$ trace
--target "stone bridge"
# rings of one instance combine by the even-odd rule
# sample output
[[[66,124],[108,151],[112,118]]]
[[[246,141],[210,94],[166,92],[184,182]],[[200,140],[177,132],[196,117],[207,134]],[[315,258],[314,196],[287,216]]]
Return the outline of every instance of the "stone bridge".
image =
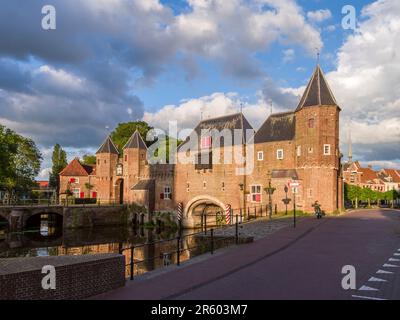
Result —
[[[36,206],[30,206],[0,207],[0,219],[7,220],[10,231],[19,231],[25,229],[30,218],[39,215],[46,214],[50,214],[62,216],[63,228],[79,228],[99,226],[122,225],[127,223],[131,219],[131,215],[126,207],[121,205],[122,206]]]

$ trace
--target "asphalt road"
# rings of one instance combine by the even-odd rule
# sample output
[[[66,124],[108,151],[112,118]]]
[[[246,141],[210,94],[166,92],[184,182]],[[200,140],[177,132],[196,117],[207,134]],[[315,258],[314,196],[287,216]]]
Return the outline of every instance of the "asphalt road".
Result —
[[[268,237],[198,263],[183,267],[150,279],[133,283],[122,289],[97,297],[101,299],[186,299],[190,300],[207,299],[248,299],[252,300],[273,299],[400,299],[400,211],[382,210],[362,210],[337,217],[331,217],[320,220],[307,218],[294,229],[290,227],[283,229]],[[356,289],[344,290],[341,285],[343,277],[342,268],[347,265],[354,266],[356,273]]]

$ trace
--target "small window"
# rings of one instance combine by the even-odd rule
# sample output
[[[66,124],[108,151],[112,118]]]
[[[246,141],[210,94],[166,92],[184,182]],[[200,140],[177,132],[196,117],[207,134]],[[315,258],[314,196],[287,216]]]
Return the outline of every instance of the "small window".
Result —
[[[330,144],[324,144],[324,155],[331,155],[331,148]]]
[[[310,188],[308,190],[308,198],[312,198],[313,196],[313,190],[314,189]]]
[[[106,160],[104,160],[104,164],[106,164]]]
[[[310,128],[314,128],[315,124],[315,119],[314,118],[310,118],[308,121],[308,127]]]
[[[225,184],[223,181],[221,184],[221,190],[224,191],[225,191]]]
[[[278,149],[276,155],[277,153],[277,158],[278,160],[282,160],[284,157],[284,150],[282,149]]]
[[[257,154],[257,157],[258,161],[263,161],[264,157],[263,156],[263,151],[259,151]]]
[[[190,192],[190,184],[188,181],[187,186],[187,192]]]
[[[201,138],[201,149],[207,149],[211,148],[212,143],[212,139],[211,136],[205,136]]]
[[[71,184],[79,184],[79,178],[73,177],[74,178],[70,178],[69,181]]]
[[[297,152],[296,150],[297,156],[298,157],[302,156],[301,155],[301,146],[297,146]]]
[[[205,181],[203,181],[203,189],[206,189],[207,187],[207,182]]]
[[[118,176],[122,176],[123,174],[123,168],[122,164],[118,164],[116,168],[116,175]]]
[[[97,163],[99,166],[100,164],[100,160],[98,158]]]
[[[126,154],[125,156],[125,161],[127,161],[128,160],[128,156]]]
[[[313,153],[313,147],[309,147],[308,149],[308,153]]]
[[[261,202],[261,185],[255,185],[251,186],[251,201],[254,202]]]
[[[71,190],[74,198],[80,198],[81,195],[80,190],[79,188],[75,188]]]
[[[164,195],[163,199],[166,200],[171,200],[172,196],[171,198],[171,187],[167,186],[165,186],[164,189]]]

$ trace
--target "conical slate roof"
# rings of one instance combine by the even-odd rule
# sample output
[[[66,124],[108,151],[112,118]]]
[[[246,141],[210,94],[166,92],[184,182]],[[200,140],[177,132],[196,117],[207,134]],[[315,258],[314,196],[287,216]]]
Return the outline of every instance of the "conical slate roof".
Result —
[[[331,91],[322,71],[318,64],[311,78],[296,110],[297,111],[305,107],[323,105],[337,105],[336,99]]]
[[[112,141],[110,136],[108,136],[103,143],[99,149],[96,153],[97,154],[104,153],[119,154],[118,150]]]
[[[140,134],[137,129],[132,136],[130,138],[123,148],[124,149],[130,149],[134,148],[141,149],[147,149],[147,147]]]

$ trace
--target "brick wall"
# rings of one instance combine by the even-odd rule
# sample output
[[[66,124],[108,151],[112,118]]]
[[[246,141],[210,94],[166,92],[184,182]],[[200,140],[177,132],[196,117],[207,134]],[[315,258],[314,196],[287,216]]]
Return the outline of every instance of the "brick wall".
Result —
[[[84,299],[96,295],[121,287],[125,286],[125,260],[124,256],[117,254],[100,254],[98,255],[47,257],[20,258],[0,259],[0,300],[29,300],[33,299],[38,300]],[[41,273],[42,269],[46,265],[53,265],[56,270],[56,290],[44,290],[41,285],[42,279],[46,275]]]

